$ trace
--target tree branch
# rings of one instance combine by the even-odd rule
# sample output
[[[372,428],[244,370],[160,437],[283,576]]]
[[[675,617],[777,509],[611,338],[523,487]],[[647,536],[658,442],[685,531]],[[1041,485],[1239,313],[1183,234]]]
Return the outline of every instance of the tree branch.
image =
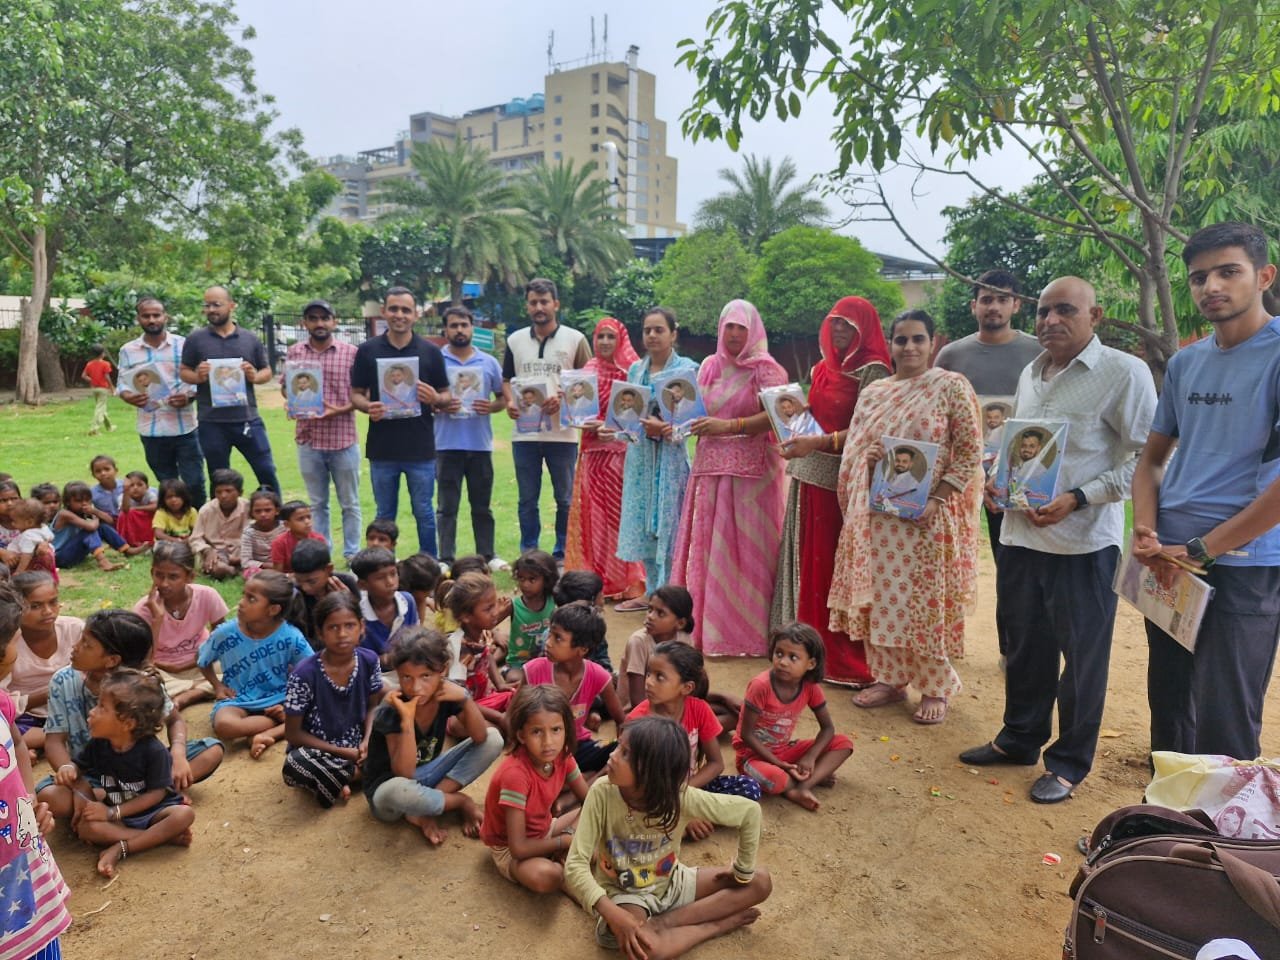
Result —
[[[1196,131],[1199,117],[1202,111],[1213,69],[1218,63],[1218,44],[1223,28],[1225,17],[1220,15],[1216,20],[1207,44],[1204,62],[1198,78],[1192,104],[1177,143],[1176,151],[1170,151],[1167,167],[1162,208],[1165,221],[1170,217],[1178,195],[1181,177],[1185,168],[1186,158]],[[1170,122],[1176,124],[1176,111]],[[1180,237],[1184,242],[1187,237]]]
[[[1092,20],[1085,27],[1092,60],[1090,68],[1111,118],[1111,124],[1128,170],[1133,190],[1148,209],[1152,207],[1149,194],[1144,185],[1135,145],[1132,139],[1132,129],[1127,107],[1117,96],[1107,72],[1107,59],[1104,55],[1095,24]],[[1120,69],[1117,56],[1116,61],[1117,76]]]
[[[1145,346],[1156,350],[1162,358],[1166,355],[1167,347],[1159,334],[1138,324],[1103,315],[1102,323],[1114,328],[1135,334],[1143,341]]]

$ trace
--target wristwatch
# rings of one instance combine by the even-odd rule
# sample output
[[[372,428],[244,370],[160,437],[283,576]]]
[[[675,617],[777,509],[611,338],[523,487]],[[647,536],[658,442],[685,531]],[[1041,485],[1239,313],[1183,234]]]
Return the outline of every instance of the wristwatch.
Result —
[[[1076,505],[1074,509],[1078,510],[1089,504],[1086,496],[1080,488],[1074,488],[1068,492],[1076,499]]]
[[[1190,559],[1207,569],[1215,562],[1215,558],[1209,553],[1203,541],[1200,537],[1194,537],[1188,541],[1185,545],[1189,559]]]

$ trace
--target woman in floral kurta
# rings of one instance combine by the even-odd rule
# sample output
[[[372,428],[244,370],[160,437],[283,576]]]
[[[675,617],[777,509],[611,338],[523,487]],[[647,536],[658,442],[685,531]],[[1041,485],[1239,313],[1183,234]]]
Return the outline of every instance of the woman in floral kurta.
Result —
[[[910,311],[895,319],[890,343],[896,374],[866,386],[859,397],[842,457],[838,494],[844,516],[830,596],[831,627],[867,644],[869,669],[878,682],[853,697],[856,706],[873,707],[904,700],[908,683],[923,695],[913,719],[922,723],[940,723],[945,718],[948,698],[958,693],[962,684],[949,659],[963,654],[964,615],[974,600],[982,439],[978,401],[966,379],[957,374],[928,367],[933,345],[933,323],[923,311]],[[870,512],[868,496],[872,469],[885,455],[880,439],[885,435],[939,444],[927,507],[919,521]]]

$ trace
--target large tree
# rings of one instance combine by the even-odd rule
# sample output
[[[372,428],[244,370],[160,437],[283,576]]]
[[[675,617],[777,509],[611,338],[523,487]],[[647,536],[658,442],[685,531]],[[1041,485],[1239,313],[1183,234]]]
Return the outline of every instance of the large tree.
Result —
[[[7,0],[0,12],[0,227],[3,244],[31,270],[31,295],[22,320],[16,396],[21,403],[37,403],[40,391],[36,360],[40,320],[65,250],[92,237],[107,223],[120,217],[139,225],[165,217],[175,221],[199,218],[228,198],[259,195],[279,182],[281,148],[298,143],[293,132],[273,140],[268,131],[276,115],[256,89],[250,55],[229,36],[237,22],[229,0]]]
[[[488,162],[488,154],[480,148],[455,140],[436,139],[415,145],[409,160],[417,176],[387,182],[381,198],[402,208],[386,215],[387,220],[426,222],[426,226],[443,228],[449,240],[443,254],[443,272],[450,282],[451,302],[461,303],[464,280],[487,281],[491,278],[510,285],[521,282],[538,260],[536,237],[528,218],[515,210],[518,194],[517,189],[505,181],[502,172]]]
[[[818,224],[829,215],[826,206],[814,196],[811,183],[793,186],[798,175],[791,157],[784,157],[775,171],[772,159],[747,155],[741,172],[728,168],[721,169],[717,175],[731,188],[702,202],[694,215],[695,228],[715,231],[734,230],[748,250],[756,254],[770,238],[793,226]]]
[[[602,283],[606,282],[617,269],[634,256],[617,216],[617,208],[610,200],[610,185],[596,175],[596,163],[590,162],[576,170],[573,160],[552,165],[539,164],[530,169],[519,184],[518,205],[526,212],[542,246],[544,259],[550,257],[563,262],[572,277],[589,277]]]
[[[659,265],[654,287],[659,302],[676,313],[681,327],[691,333],[716,335],[721,310],[729,300],[747,297],[748,278],[755,260],[733,231],[716,232],[707,230],[695,232],[675,241]]]
[[[1141,338],[1148,361],[1158,375],[1178,346],[1178,314],[1170,267],[1187,234],[1202,223],[1190,218],[1184,202],[1191,195],[1206,220],[1221,216],[1221,204],[1206,203],[1206,188],[1226,200],[1238,153],[1219,149],[1215,113],[1245,123],[1280,112],[1273,66],[1280,57],[1280,19],[1259,0],[1205,5],[1201,0],[1122,0],[1101,4],[1078,0],[921,0],[911,3],[837,1],[835,14],[823,0],[732,0],[710,14],[707,38],[689,42],[681,60],[698,75],[701,86],[683,120],[689,136],[723,137],[735,148],[742,134],[742,119],[775,112],[784,119],[800,114],[803,96],[822,88],[836,95],[834,175],[847,187],[866,186],[856,175],[900,164],[959,175],[984,195],[1015,203],[1000,183],[984,179],[981,159],[1004,144],[1021,147],[1069,202],[1067,216],[1034,212],[1049,230],[1073,237],[1084,252],[1117,263],[1137,290],[1135,318],[1128,328]],[[941,162],[916,156],[903,134],[924,137]],[[900,219],[872,180],[873,193],[894,219]]]

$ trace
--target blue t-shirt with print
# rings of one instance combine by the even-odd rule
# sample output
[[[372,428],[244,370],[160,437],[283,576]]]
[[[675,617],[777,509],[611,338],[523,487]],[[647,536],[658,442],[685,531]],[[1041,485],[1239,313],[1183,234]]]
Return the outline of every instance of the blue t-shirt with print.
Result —
[[[1250,504],[1280,476],[1280,318],[1274,318],[1251,338],[1229,349],[1221,349],[1212,336],[1180,350],[1169,363],[1152,427],[1153,431],[1176,439],[1179,444],[1165,471],[1159,493],[1158,536],[1163,543],[1178,544],[1203,535]],[[1218,558],[1219,563],[1235,566],[1280,566],[1280,526]]]
[[[284,702],[290,671],[295,665],[312,654],[312,650],[296,627],[284,621],[270,636],[260,640],[249,637],[240,631],[237,620],[231,620],[217,628],[200,646],[197,661],[200,668],[208,668],[216,661],[222,667],[222,682],[236,692],[232,699],[218,701],[213,708],[211,716],[224,706],[235,706],[248,711],[259,711]]]

